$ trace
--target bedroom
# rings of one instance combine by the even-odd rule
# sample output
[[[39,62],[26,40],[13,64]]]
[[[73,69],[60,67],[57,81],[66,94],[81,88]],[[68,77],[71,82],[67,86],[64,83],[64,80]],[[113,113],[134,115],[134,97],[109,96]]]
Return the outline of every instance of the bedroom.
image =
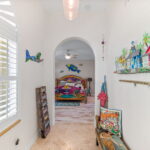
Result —
[[[91,48],[86,42],[81,40],[82,39],[74,38],[70,38],[60,43],[56,49],[55,60],[55,76],[56,80],[55,85],[55,117],[56,122],[75,122],[94,123],[94,105],[95,87],[94,83],[95,77],[95,67],[94,56],[93,52]],[[91,115],[87,115],[87,111],[89,114]]]

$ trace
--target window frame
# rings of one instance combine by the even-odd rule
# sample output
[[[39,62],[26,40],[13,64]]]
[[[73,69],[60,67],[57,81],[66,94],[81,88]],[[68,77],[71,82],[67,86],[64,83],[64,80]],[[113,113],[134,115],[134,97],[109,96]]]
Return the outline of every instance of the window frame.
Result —
[[[16,62],[16,75],[14,76],[9,76],[9,74],[4,76],[0,76],[0,82],[3,81],[16,81],[16,113],[13,115],[9,117],[7,116],[6,118],[0,121],[0,131],[4,130],[8,125],[13,124],[11,123],[17,120],[18,120],[19,116],[19,99],[18,101],[19,97],[19,86],[18,82],[19,82],[18,76],[19,72],[18,74],[19,70],[18,72],[19,65],[18,63],[19,61],[18,52],[19,54],[18,49],[18,33],[17,24],[15,28],[16,30],[16,36],[14,41],[10,39],[6,36],[0,33],[0,37],[6,39],[8,44],[8,40],[9,41],[15,42],[16,46],[15,51],[16,49],[16,55],[15,53],[16,59],[15,58]],[[7,114],[8,115],[8,111]]]

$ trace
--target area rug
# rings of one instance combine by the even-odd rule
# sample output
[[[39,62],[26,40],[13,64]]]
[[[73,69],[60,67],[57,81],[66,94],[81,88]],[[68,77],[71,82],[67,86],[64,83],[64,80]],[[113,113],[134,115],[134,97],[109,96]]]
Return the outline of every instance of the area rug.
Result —
[[[55,106],[80,106],[80,102],[79,101],[75,102],[77,101],[55,101]]]

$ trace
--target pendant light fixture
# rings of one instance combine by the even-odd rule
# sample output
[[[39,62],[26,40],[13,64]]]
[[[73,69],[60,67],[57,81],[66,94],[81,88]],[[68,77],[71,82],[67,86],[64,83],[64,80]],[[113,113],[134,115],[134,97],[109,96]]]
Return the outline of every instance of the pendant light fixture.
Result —
[[[78,13],[79,4],[79,0],[63,0],[64,12],[66,18],[71,21],[77,17]]]

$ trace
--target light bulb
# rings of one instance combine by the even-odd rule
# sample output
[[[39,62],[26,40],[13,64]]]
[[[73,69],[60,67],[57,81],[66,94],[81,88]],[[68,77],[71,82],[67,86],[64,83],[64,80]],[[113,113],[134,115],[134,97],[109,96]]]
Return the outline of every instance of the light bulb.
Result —
[[[65,57],[65,59],[71,59],[71,55],[66,54]]]

